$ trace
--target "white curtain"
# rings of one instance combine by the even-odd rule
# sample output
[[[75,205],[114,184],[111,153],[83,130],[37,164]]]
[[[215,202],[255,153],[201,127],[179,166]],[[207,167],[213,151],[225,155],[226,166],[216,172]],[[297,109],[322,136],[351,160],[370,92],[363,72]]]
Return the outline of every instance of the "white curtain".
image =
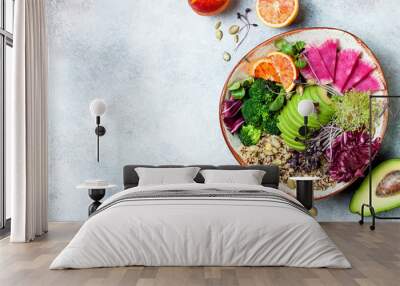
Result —
[[[9,127],[5,136],[10,136],[9,144],[6,148],[9,159],[6,166],[10,168],[8,173],[10,182],[11,194],[11,231],[10,242],[27,242],[47,232],[47,193],[48,189],[47,168],[47,73],[48,61],[45,4],[45,0],[15,0],[14,35],[14,51],[13,90],[10,100],[10,110],[6,113]]]

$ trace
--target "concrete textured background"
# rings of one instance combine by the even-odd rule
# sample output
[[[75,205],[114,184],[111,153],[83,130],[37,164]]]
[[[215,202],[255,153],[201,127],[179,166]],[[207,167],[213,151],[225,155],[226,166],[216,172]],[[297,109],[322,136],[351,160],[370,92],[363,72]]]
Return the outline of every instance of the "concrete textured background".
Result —
[[[255,0],[234,0],[229,10],[221,16],[211,17],[201,17],[194,14],[184,0],[149,1],[145,0],[47,0],[49,45],[49,215],[51,220],[69,221],[84,220],[87,216],[87,207],[90,202],[86,191],[74,189],[76,185],[86,179],[102,178],[119,185],[119,191],[122,186],[122,166],[129,163],[146,164],[237,164],[224,142],[219,128],[218,113],[218,102],[221,89],[228,74],[237,61],[249,50],[266,39],[287,29],[272,29],[262,25],[251,32],[247,40],[228,64],[222,60],[223,50],[232,51],[233,43],[228,36],[220,43],[215,40],[214,25],[217,20],[222,20],[225,30],[230,24],[237,23],[234,13],[247,7],[254,8]],[[315,26],[332,26],[350,31],[362,38],[376,54],[382,63],[392,95],[400,92],[400,81],[395,80],[400,71],[400,39],[397,34],[400,29],[398,0],[313,0],[302,0],[300,15],[292,28]],[[317,203],[320,221],[358,220],[347,210],[352,191],[348,190],[330,199]],[[96,162],[96,138],[94,133],[95,121],[89,113],[89,102],[98,97],[107,101],[107,111],[102,121],[108,132],[101,140],[101,163]],[[398,124],[392,126],[386,139],[380,159],[399,155]],[[260,23],[253,11],[250,17],[255,23]]]

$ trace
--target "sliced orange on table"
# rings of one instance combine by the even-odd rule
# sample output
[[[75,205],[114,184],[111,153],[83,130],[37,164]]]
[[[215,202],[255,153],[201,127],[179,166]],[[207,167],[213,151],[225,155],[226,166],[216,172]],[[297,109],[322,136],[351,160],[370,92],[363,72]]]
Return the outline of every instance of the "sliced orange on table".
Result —
[[[285,27],[291,24],[296,18],[298,14],[299,10],[299,0],[257,0],[256,7],[257,14],[262,22],[268,26],[272,27],[277,28]]]
[[[250,72],[253,77],[257,78],[261,78],[272,81],[276,82],[281,83],[284,88],[287,92],[292,90],[295,86],[295,81],[298,76],[298,71],[293,60],[290,56],[280,52],[270,52],[266,57],[255,62],[252,66]]]

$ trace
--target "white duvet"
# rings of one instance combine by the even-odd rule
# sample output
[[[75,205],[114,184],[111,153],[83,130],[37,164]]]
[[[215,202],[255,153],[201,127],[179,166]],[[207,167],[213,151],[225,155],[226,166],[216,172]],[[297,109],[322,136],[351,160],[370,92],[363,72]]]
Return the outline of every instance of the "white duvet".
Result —
[[[230,184],[186,184],[143,187],[138,187],[123,191],[107,199],[100,207],[104,209],[88,219],[68,245],[51,264],[50,269],[108,267],[135,265],[158,266],[278,266],[351,268],[350,264],[316,221],[310,216],[289,204],[255,198],[215,198],[211,197],[159,198],[123,201],[113,204],[117,199],[135,192],[179,190],[201,191],[205,189],[215,188],[219,190],[260,190],[283,197],[297,203],[295,199],[278,190],[261,186]]]

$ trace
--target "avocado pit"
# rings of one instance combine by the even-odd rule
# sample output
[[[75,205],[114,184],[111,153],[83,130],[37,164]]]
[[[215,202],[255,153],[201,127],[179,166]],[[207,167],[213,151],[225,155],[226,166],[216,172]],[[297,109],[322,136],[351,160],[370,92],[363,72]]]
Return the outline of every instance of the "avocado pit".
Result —
[[[394,195],[400,192],[400,170],[396,170],[386,174],[386,175],[379,183],[376,189],[376,195],[379,197],[386,197]]]

